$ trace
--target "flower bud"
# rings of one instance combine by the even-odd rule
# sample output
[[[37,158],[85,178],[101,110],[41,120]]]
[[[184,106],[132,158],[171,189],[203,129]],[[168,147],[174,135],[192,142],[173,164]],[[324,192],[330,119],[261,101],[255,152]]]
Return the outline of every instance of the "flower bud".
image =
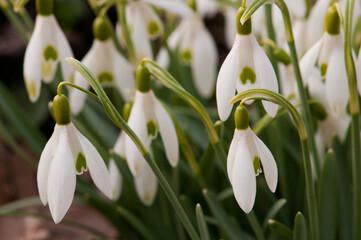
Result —
[[[36,5],[37,13],[40,15],[44,16],[48,16],[53,14],[53,0],[36,0]]]
[[[68,125],[70,122],[71,113],[70,112],[70,105],[68,100],[66,96],[64,95],[56,95],[53,100],[53,108],[56,124],[61,125]]]
[[[238,9],[237,15],[236,19],[237,29],[238,34],[243,35],[248,35],[252,33],[252,25],[251,18],[246,21],[242,26],[241,22],[241,18],[245,10],[245,8],[242,8],[242,7]]]
[[[140,92],[144,92],[144,93],[149,91],[151,87],[150,74],[150,73],[147,67],[139,66],[137,69],[136,73],[136,77],[137,87]]]
[[[326,32],[331,35],[336,35],[340,33],[340,20],[336,6],[335,4],[327,9],[324,25],[324,31],[328,31]]]
[[[235,115],[235,125],[237,130],[246,130],[249,126],[249,117],[247,109],[242,105],[236,108]]]
[[[94,20],[93,25],[93,34],[95,38],[101,41],[106,41],[111,35],[111,28],[109,24],[105,18],[103,17],[98,17]]]

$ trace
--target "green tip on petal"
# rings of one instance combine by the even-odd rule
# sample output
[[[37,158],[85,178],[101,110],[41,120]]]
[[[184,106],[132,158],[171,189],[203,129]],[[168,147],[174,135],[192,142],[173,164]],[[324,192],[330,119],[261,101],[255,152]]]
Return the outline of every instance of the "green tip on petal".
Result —
[[[37,13],[40,15],[44,16],[48,16],[53,14],[53,0],[36,0],[36,5]]]
[[[112,83],[114,79],[112,74],[108,72],[103,72],[98,75],[98,79],[101,84]]]
[[[93,34],[95,38],[101,41],[105,41],[110,38],[111,34],[111,27],[110,25],[104,17],[98,17],[94,20],[93,25]]]
[[[153,136],[151,137],[155,138],[157,134],[157,127],[155,123],[153,123],[155,122],[151,120],[147,122],[147,130],[148,136]]]
[[[83,172],[87,170],[87,164],[85,156],[80,152],[79,151],[76,161],[75,166],[77,173],[82,174]]]
[[[235,125],[237,130],[246,130],[249,126],[249,117],[247,109],[242,105],[237,107],[235,113]]]
[[[325,76],[327,71],[328,65],[327,63],[322,63],[320,67],[321,76],[324,77]]]
[[[324,29],[328,34],[332,35],[336,35],[340,33],[340,24],[341,26],[340,20],[337,9],[336,5],[333,5],[327,9],[324,25]]]
[[[315,101],[311,101],[310,104],[310,108],[312,113],[317,119],[322,121],[326,119],[328,115],[327,112],[323,106],[323,105]]]
[[[184,61],[188,63],[191,62],[192,58],[192,54],[190,50],[188,49],[186,50],[181,53],[181,59]]]
[[[252,68],[248,67],[244,67],[240,75],[239,76],[240,80],[243,85],[247,84],[247,81],[250,81],[252,85],[253,84],[256,82],[256,74],[253,70]]]
[[[257,176],[262,172],[260,160],[261,159],[257,156],[255,156],[253,160],[253,164],[256,177]]]
[[[36,85],[35,81],[30,80],[29,82],[26,78],[25,80],[25,84],[28,95],[31,100],[36,99],[37,94]]]
[[[56,49],[51,45],[49,45],[45,47],[43,54],[45,60],[47,61],[51,60],[56,61],[58,58],[58,53]]]
[[[282,48],[276,47],[273,52],[276,59],[281,62],[286,66],[287,66],[291,63],[291,59],[290,57]]]
[[[55,120],[58,125],[68,125],[70,122],[71,116],[70,109],[70,105],[68,100],[66,96],[64,95],[56,95],[53,100],[53,108],[54,112]]]
[[[125,121],[127,122],[129,118],[131,110],[133,106],[133,101],[129,101],[124,105],[123,109],[122,114]]]
[[[160,30],[158,23],[154,21],[150,21],[152,22],[149,22],[147,30],[148,30],[148,34],[152,36],[154,36],[158,34]]]
[[[252,25],[251,18],[249,19],[242,25],[241,20],[241,18],[246,8],[242,8],[242,7],[238,9],[237,15],[236,19],[237,29],[238,34],[243,35],[248,35],[252,33]]]
[[[140,92],[147,92],[151,89],[150,73],[147,67],[141,66],[140,65],[137,69],[136,73],[136,77],[137,87]]]

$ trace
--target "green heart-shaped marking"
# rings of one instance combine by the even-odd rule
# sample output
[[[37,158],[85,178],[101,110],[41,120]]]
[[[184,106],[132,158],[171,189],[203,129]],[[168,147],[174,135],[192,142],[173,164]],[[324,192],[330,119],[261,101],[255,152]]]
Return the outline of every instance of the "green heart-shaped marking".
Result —
[[[87,170],[87,165],[85,156],[80,152],[79,152],[77,157],[75,166],[76,170],[80,175],[82,172]]]
[[[157,133],[157,127],[155,123],[153,123],[155,122],[151,120],[147,122],[147,130],[148,136],[150,136],[155,137]]]
[[[112,83],[114,78],[113,79],[113,75],[111,73],[107,72],[103,72],[98,75],[98,79],[101,84],[108,83]]]
[[[253,164],[255,173],[256,176],[260,174],[259,173],[263,172],[262,171],[261,167],[260,158],[257,156],[255,156],[253,160]]]
[[[44,53],[44,59],[47,61],[51,60],[56,61],[58,58],[58,53],[57,51],[53,46],[49,45],[45,48],[43,55]]]
[[[148,34],[152,36],[153,36],[159,33],[160,29],[158,24],[154,21],[150,21],[152,22],[149,22],[148,27]]]
[[[240,75],[239,74],[240,81],[245,85],[249,80],[253,85],[256,81],[256,75],[252,68],[248,67],[244,67]]]

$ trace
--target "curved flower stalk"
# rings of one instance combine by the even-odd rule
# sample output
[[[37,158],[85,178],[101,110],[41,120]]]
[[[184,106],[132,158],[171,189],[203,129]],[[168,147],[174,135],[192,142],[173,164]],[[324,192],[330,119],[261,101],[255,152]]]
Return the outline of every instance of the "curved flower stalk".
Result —
[[[73,75],[73,69],[66,62],[65,58],[74,56],[73,55],[71,48],[65,36],[57,22],[53,13],[53,4],[52,0],[46,1],[36,1],[37,10],[38,14],[36,18],[34,31],[31,37],[24,56],[24,79],[27,92],[31,102],[36,102],[40,96],[41,86],[41,79],[46,83],[50,83],[53,79],[56,72],[58,63],[60,63],[64,81],[70,81]]]
[[[344,61],[344,44],[343,35],[340,30],[340,22],[336,7],[335,5],[327,10],[325,25],[325,31],[321,39],[310,48],[308,52],[305,54],[300,63],[301,72],[305,80],[305,84],[309,84],[310,82],[309,78],[314,66],[317,65],[322,77],[325,81],[327,101],[332,113],[335,117],[339,117],[344,112],[348,102],[350,94],[349,95],[346,69]]]
[[[135,89],[135,80],[132,66],[127,61],[117,50],[111,37],[110,27],[107,22],[102,16],[95,19],[93,26],[93,33],[95,38],[89,51],[83,59],[82,61],[94,74],[98,79],[102,86],[107,86],[116,87],[120,92],[122,96],[125,100],[129,100],[132,96],[129,91]],[[80,91],[70,88],[69,99],[73,114],[78,114],[81,110],[85,102],[86,94]],[[89,89],[89,83],[83,78],[79,72],[76,72],[74,76],[74,83],[84,88]]]
[[[191,16],[184,18],[178,27],[169,37],[167,42],[170,49],[174,51],[177,49],[181,59],[192,66],[192,74],[196,88],[202,97],[209,98],[213,95],[215,83],[218,54],[215,41],[205,26],[201,18],[194,12]],[[157,61],[166,69],[169,63],[168,52],[163,48],[160,52]]]
[[[174,125],[170,117],[160,102],[158,101],[150,87],[150,74],[147,68],[143,67],[139,67],[137,71],[137,79],[138,89],[135,95],[133,108],[130,113],[128,124],[140,138],[144,145],[149,147],[152,139],[156,137],[159,131],[164,145],[167,158],[170,164],[174,167],[177,165],[179,156],[178,141]],[[133,175],[136,177],[140,175],[146,162],[131,139],[127,136],[125,141],[127,147],[125,151],[129,167]]]
[[[76,176],[81,174],[89,169],[90,174],[95,184],[107,197],[112,198],[112,192],[110,182],[110,176],[106,165],[94,146],[77,130],[70,120],[70,107],[67,98],[63,95],[57,95],[54,99],[53,106],[56,123],[53,134],[47,143],[41,155],[37,173],[37,181],[40,198],[45,206],[48,202],[51,214],[55,223],[59,223],[63,218],[70,206],[74,196],[76,181]]]
[[[250,89],[257,88],[263,88],[278,92],[278,85],[275,73],[270,61],[259,45],[252,32],[252,25],[251,20],[247,20],[245,24],[241,26],[240,19],[244,10],[240,9],[237,15],[237,34],[232,48],[221,67],[218,77],[216,92],[218,112],[221,120],[224,121],[228,118],[232,109],[232,105],[229,105],[229,101],[234,97],[235,91],[240,92]],[[278,107],[273,103],[262,101],[266,111],[270,116],[274,117],[277,113]]]
[[[163,34],[163,26],[162,22],[156,12],[152,9],[151,5],[171,12],[181,16],[182,17],[186,17],[191,14],[191,10],[183,2],[168,0],[142,0],[138,1],[133,1],[129,2],[126,6],[126,19],[130,32],[132,42],[133,42],[136,54],[136,59],[135,63],[138,65],[143,58],[148,58],[153,59],[153,55],[151,46],[149,40],[153,40],[157,38]],[[122,32],[119,25],[117,27],[117,35],[120,41],[124,43],[123,39]]]
[[[249,126],[249,122],[248,113],[245,107],[240,105],[236,108],[235,117],[235,121],[236,127],[227,158],[227,170],[234,194],[237,201],[242,210],[248,213],[252,210],[255,201],[256,191],[256,176],[263,171],[264,171],[266,181],[269,188],[272,192],[275,192],[277,186],[278,176],[277,166],[274,158],[272,154],[265,144],[253,133]]]

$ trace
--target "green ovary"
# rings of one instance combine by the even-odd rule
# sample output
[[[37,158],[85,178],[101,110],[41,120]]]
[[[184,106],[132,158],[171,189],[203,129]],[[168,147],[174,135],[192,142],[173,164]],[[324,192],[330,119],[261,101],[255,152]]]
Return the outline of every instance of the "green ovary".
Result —
[[[45,49],[43,53],[44,57],[45,60],[47,61],[51,60],[56,61],[58,58],[58,54],[57,50],[53,47],[54,46],[48,45]]]
[[[87,170],[87,165],[85,156],[80,152],[79,151],[76,161],[75,166],[77,173],[81,174],[82,172]]]
[[[260,160],[258,156],[255,156],[253,160],[253,164],[256,177],[258,175],[260,175],[258,174],[262,172]]]
[[[98,75],[98,79],[101,84],[112,83],[114,79],[112,74],[108,72],[103,72]]]
[[[148,136],[150,136],[155,137],[157,133],[157,127],[155,123],[153,123],[155,122],[151,120],[147,122],[147,130]]]
[[[160,30],[159,26],[155,21],[151,21],[150,23],[149,21],[148,28],[148,34],[152,36],[154,36],[158,34]]]
[[[244,85],[247,84],[247,81],[250,81],[252,85],[253,84],[256,82],[256,75],[252,68],[248,67],[244,67],[240,75],[239,76],[240,80]]]

